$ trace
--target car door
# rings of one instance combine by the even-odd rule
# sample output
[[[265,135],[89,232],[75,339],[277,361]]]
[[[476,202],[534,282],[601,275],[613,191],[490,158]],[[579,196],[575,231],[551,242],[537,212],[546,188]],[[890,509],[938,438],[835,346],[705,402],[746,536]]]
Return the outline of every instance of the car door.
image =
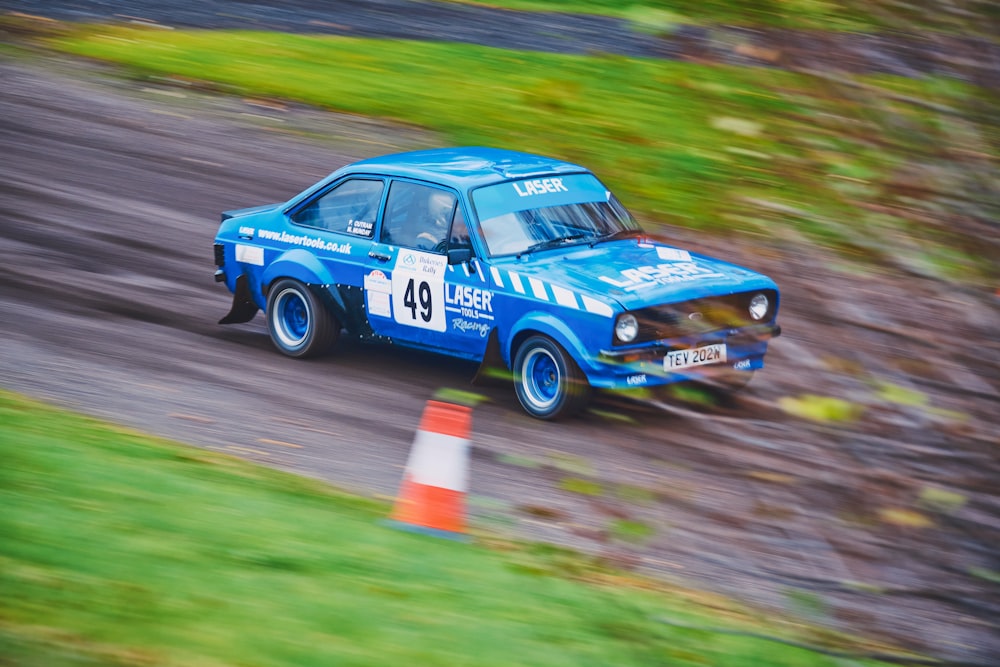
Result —
[[[469,358],[478,358],[484,349],[492,316],[491,292],[487,294],[482,276],[470,259],[472,250],[461,202],[453,191],[426,183],[397,179],[390,184],[383,215],[380,238],[372,247],[364,280],[365,302],[370,325],[376,334],[388,337],[397,342]],[[453,263],[449,263],[449,248],[453,257]]]
[[[385,179],[372,176],[350,176],[335,183],[321,192],[297,204],[288,211],[289,231],[286,236],[322,262],[334,280],[340,299],[346,307],[347,327],[357,330],[364,327],[360,290],[374,237],[377,219],[386,186]]]

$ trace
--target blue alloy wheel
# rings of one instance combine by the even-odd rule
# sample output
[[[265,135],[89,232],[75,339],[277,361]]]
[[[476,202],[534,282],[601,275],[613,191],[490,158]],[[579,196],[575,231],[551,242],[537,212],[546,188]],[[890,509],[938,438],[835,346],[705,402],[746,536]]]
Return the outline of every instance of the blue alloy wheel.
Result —
[[[590,388],[583,373],[556,342],[544,336],[537,335],[529,338],[519,347],[515,361],[515,387],[518,398],[525,410],[533,416],[544,419],[553,420],[578,412],[587,403]]]
[[[307,334],[310,317],[308,306],[298,294],[291,290],[287,290],[279,295],[276,309],[278,314],[276,324],[276,332],[285,344],[289,346],[299,345]]]
[[[267,307],[267,319],[268,329],[273,343],[283,353],[292,357],[302,357],[313,356],[326,351],[336,340],[339,334],[340,325],[319,299],[307,286],[290,279],[283,279],[276,282],[269,291]]]

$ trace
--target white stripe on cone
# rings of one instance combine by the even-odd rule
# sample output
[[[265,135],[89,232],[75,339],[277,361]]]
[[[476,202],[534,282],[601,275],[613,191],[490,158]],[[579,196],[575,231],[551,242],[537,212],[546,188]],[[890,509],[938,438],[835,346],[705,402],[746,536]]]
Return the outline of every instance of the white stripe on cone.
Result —
[[[443,488],[464,493],[468,492],[468,471],[466,463],[468,454],[469,442],[463,438],[427,431],[418,431],[408,459],[406,471],[414,483]]]

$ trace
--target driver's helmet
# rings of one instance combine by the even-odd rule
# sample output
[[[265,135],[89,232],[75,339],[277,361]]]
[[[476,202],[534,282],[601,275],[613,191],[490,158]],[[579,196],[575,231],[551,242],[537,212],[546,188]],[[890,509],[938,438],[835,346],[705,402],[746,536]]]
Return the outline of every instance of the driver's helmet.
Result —
[[[450,223],[451,214],[454,207],[455,200],[454,196],[449,193],[442,191],[435,191],[430,196],[428,203],[429,218],[434,226],[442,231],[446,230]]]

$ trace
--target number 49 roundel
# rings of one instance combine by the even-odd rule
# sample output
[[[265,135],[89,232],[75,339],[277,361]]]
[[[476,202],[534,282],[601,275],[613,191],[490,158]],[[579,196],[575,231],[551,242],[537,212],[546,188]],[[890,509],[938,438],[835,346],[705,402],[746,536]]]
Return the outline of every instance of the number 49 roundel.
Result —
[[[444,277],[447,264],[446,256],[403,250],[398,256],[392,275],[393,315],[398,324],[439,331],[444,331],[446,327],[444,312]]]

